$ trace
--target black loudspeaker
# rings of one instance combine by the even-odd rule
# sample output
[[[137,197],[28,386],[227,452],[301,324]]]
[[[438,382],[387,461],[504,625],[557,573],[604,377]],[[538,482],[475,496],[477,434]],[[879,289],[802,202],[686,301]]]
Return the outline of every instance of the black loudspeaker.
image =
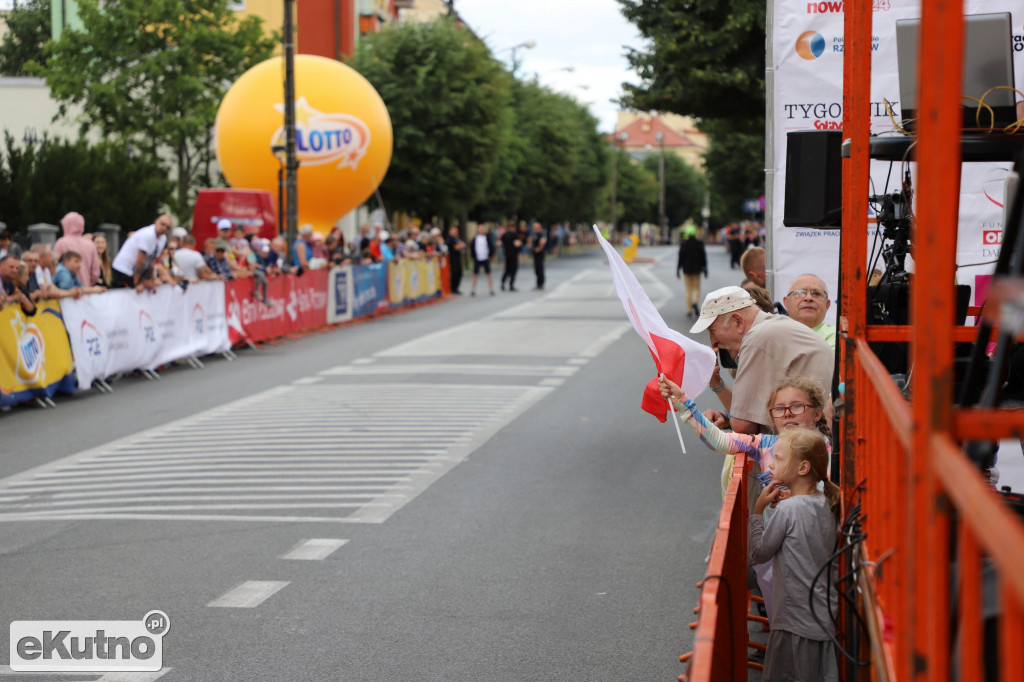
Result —
[[[787,136],[785,203],[783,224],[788,227],[817,227],[822,228],[839,227],[841,220],[842,196],[842,178],[841,155],[842,131],[835,130],[789,132]]]

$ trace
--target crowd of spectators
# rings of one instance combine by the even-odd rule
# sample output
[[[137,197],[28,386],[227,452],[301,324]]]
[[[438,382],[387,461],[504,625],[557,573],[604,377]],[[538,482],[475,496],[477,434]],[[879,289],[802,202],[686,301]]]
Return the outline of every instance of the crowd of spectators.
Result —
[[[265,302],[268,280],[276,276],[338,265],[384,263],[449,255],[452,290],[457,293],[465,263],[474,258],[457,224],[449,226],[447,237],[436,224],[411,225],[401,231],[363,224],[354,240],[348,241],[337,226],[324,237],[308,224],[301,226],[290,253],[285,237],[265,238],[228,219],[219,220],[216,237],[207,238],[200,246],[186,228],[174,226],[171,216],[161,214],[152,224],[129,232],[120,248],[113,253],[104,234],[87,232],[85,217],[72,211],[61,220],[63,234],[52,247],[41,242],[23,250],[8,230],[0,231],[0,304],[20,303],[27,314],[40,299],[74,297],[106,291],[111,288],[133,288],[141,294],[163,285],[187,286],[195,281],[254,279],[254,297]],[[507,262],[501,288],[513,288],[517,254],[531,254],[538,277],[538,287],[543,287],[543,255],[557,254],[563,245],[570,243],[572,232],[566,224],[546,227],[524,223],[485,227],[483,231],[488,240],[487,258]]]

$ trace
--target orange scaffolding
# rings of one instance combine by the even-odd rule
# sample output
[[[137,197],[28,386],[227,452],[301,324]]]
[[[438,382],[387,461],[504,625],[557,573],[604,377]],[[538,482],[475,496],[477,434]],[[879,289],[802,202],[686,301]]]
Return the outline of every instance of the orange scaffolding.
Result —
[[[845,3],[844,133],[850,140],[851,157],[844,161],[842,284],[843,373],[847,380],[847,412],[843,427],[842,476],[845,501],[849,504],[863,481],[865,555],[878,561],[860,576],[872,652],[871,679],[982,680],[983,676],[982,560],[993,573],[999,592],[998,642],[1000,679],[1021,679],[1017,648],[1024,642],[1024,525],[998,497],[962,449],[966,440],[1016,438],[1024,431],[1024,411],[954,408],[954,342],[978,330],[955,327],[955,262],[961,169],[961,69],[964,44],[963,3],[936,0],[922,3],[919,114],[916,150],[917,174],[916,220],[912,232],[916,270],[910,292],[911,327],[885,331],[893,338],[910,342],[910,362],[914,371],[911,399],[904,398],[866,342],[882,332],[869,324],[866,304],[867,232],[864,227],[869,189],[871,26],[871,2]]]
[[[1024,411],[954,407],[954,343],[977,339],[978,329],[955,326],[955,262],[961,166],[961,70],[964,41],[963,3],[944,0],[922,2],[919,114],[916,148],[917,174],[916,220],[912,234],[915,273],[910,289],[910,326],[884,327],[869,324],[867,290],[872,2],[845,2],[844,137],[849,139],[850,156],[843,161],[843,211],[841,269],[841,371],[847,387],[841,435],[841,474],[845,513],[860,504],[863,540],[847,578],[857,580],[859,602],[844,609],[842,640],[860,660],[862,667],[842,666],[845,680],[1023,680],[1019,654],[1024,638],[1024,524],[994,491],[964,451],[966,441],[1023,438]],[[686,677],[693,682],[740,679],[737,651],[745,651],[747,604],[737,583],[714,578],[703,582],[696,642]],[[709,575],[732,576],[739,569],[729,561],[746,563],[745,521],[739,517],[742,467],[738,468],[729,489],[709,565]],[[899,390],[868,341],[908,341],[913,377],[909,399]],[[984,630],[983,581],[997,588],[996,618]],[[983,660],[995,651],[998,675]]]

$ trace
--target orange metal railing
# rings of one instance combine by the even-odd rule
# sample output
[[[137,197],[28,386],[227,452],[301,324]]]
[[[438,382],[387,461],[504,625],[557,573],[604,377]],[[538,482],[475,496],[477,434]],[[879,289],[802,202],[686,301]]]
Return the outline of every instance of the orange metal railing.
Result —
[[[973,339],[969,331],[953,327],[954,286],[960,173],[960,103],[963,32],[963,3],[938,0],[922,4],[921,56],[916,217],[912,239],[916,271],[911,287],[911,327],[885,328],[867,326],[865,270],[866,257],[865,200],[868,195],[871,3],[846,3],[844,131],[851,140],[851,157],[844,162],[843,328],[845,332],[843,372],[848,384],[842,445],[844,494],[848,505],[862,482],[866,539],[857,570],[862,587],[861,609],[870,628],[870,646],[860,653],[872,662],[870,677],[877,680],[1020,679],[1019,650],[1024,641],[1024,524],[1000,499],[961,448],[970,439],[999,440],[1024,433],[1024,411],[958,409],[953,406],[953,342]],[[910,342],[911,399],[903,397],[867,344],[868,339]],[[998,589],[998,598],[988,605],[999,618],[983,623],[983,588]]]
[[[747,516],[747,457],[741,454],[736,456],[736,461],[727,489],[708,561],[707,572],[702,581],[693,654],[682,657],[690,662],[687,672],[680,680],[728,682],[747,678],[747,614],[748,610],[746,540]]]

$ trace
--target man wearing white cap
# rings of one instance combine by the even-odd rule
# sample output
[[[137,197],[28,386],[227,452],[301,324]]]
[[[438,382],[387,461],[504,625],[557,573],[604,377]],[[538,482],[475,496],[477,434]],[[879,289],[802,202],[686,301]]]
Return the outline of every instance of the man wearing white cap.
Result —
[[[787,377],[806,376],[818,382],[827,396],[831,391],[834,359],[832,351],[826,342],[807,326],[785,316],[769,314],[761,310],[747,291],[739,287],[729,286],[709,293],[705,298],[697,321],[689,331],[696,334],[708,329],[712,347],[727,349],[739,365],[731,392],[723,382],[710,387],[718,395],[726,409],[734,431],[751,434],[769,432],[772,424],[767,405],[774,384]],[[717,415],[708,415],[715,422]]]

